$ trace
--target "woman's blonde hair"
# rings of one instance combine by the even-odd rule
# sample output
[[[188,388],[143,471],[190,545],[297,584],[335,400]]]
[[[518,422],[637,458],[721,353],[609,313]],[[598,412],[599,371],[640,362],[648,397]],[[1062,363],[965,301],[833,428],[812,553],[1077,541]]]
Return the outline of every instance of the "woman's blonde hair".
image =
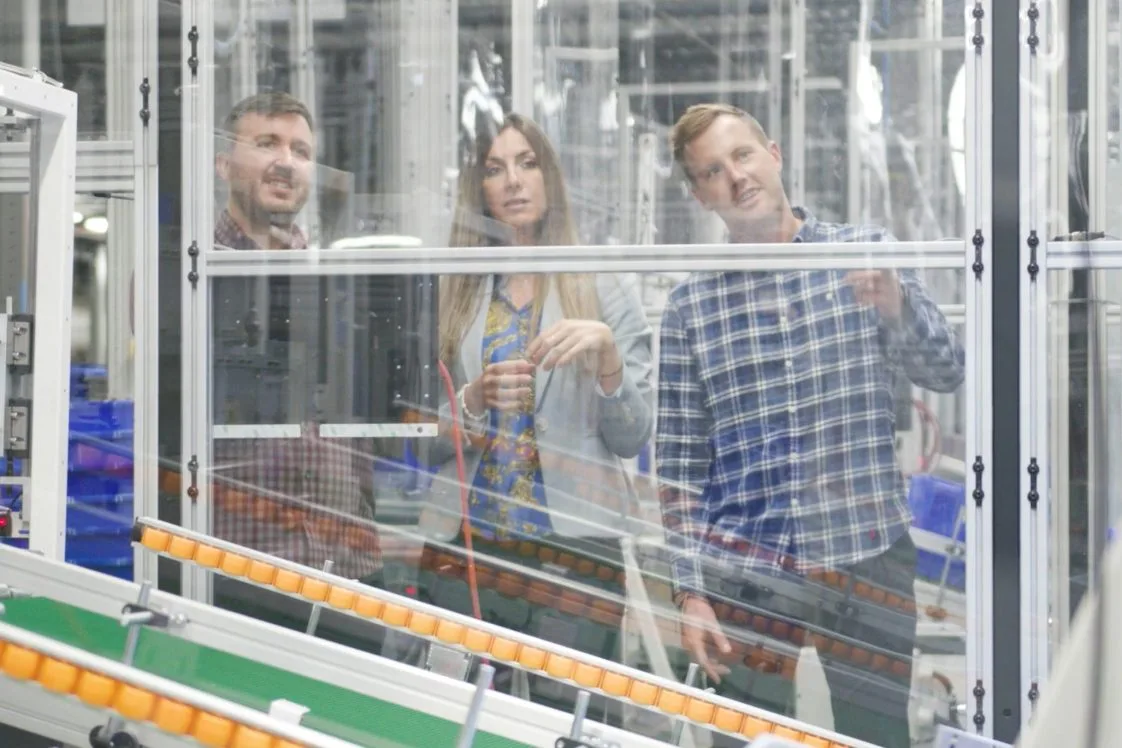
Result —
[[[474,155],[461,170],[458,197],[449,244],[453,247],[479,247],[506,243],[507,239],[495,236],[495,231],[486,228],[494,223],[483,195],[483,181],[486,162],[496,136],[509,129],[514,129],[525,137],[538,160],[544,183],[546,200],[545,213],[538,226],[536,243],[540,246],[571,246],[579,243],[557,154],[546,136],[534,122],[518,114],[507,114],[495,137],[478,137]],[[458,275],[440,277],[440,357],[449,366],[459,353],[459,348],[470,322],[479,311],[486,278],[481,275]],[[534,325],[539,320],[546,292],[551,288],[556,290],[565,317],[576,319],[600,319],[594,276],[583,274],[538,275],[534,295]]]

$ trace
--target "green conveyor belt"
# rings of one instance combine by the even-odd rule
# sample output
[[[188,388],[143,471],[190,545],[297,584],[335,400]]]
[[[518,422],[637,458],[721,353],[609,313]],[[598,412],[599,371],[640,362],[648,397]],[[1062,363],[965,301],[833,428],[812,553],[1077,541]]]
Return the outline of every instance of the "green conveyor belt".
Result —
[[[404,748],[454,747],[460,728],[459,724],[193,643],[155,630],[143,629],[133,665],[148,672],[251,708],[267,712],[270,702],[283,698],[309,708],[301,725],[362,746],[400,746]],[[4,622],[119,662],[124,649],[126,629],[116,620],[48,599],[27,598],[6,600]],[[523,744],[479,730],[473,744],[478,748],[525,748]]]

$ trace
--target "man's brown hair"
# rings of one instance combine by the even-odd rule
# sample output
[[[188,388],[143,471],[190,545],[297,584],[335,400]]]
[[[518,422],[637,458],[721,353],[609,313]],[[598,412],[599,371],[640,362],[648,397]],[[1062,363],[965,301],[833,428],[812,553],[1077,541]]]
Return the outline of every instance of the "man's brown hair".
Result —
[[[234,106],[227,115],[223,124],[223,134],[232,141],[236,140],[239,121],[248,114],[258,114],[269,118],[287,115],[297,115],[303,117],[311,130],[315,131],[313,116],[305,104],[289,93],[277,91],[256,93],[244,99]]]
[[[739,118],[747,123],[755,132],[762,143],[769,144],[769,139],[764,129],[755,118],[743,110],[730,104],[718,103],[707,103],[690,106],[673,127],[669,138],[674,160],[678,164],[689,180],[693,180],[685,161],[685,148],[709,129],[720,116],[727,115]]]

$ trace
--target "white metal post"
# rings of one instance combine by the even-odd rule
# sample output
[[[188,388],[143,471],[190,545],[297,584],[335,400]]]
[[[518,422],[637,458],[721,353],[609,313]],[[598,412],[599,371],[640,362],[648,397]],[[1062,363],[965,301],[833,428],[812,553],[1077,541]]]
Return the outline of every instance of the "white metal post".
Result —
[[[133,109],[142,120],[134,138],[134,174],[133,247],[134,286],[131,291],[134,349],[133,364],[134,432],[134,512],[136,516],[159,516],[159,442],[158,437],[159,409],[159,274],[158,139],[159,132],[158,43],[158,0],[132,0],[132,36],[136,62],[132,93]],[[134,579],[157,584],[157,563],[150,555],[137,550],[134,555]]]
[[[511,26],[510,35],[511,57],[510,61],[511,81],[511,99],[513,111],[529,116],[533,114],[533,103],[536,4],[525,0],[511,0]]]
[[[34,299],[36,357],[32,388],[31,458],[32,474],[29,492],[30,548],[49,558],[63,559],[65,546],[66,492],[72,289],[72,274],[47,271],[52,268],[71,268],[73,263],[73,221],[77,140],[76,118],[77,96],[37,74],[33,78],[0,68],[0,105],[38,118],[37,134],[32,143],[31,178],[32,203],[36,210],[34,259],[36,265]]]
[[[791,0],[790,38],[792,51],[789,90],[791,138],[785,149],[789,166],[789,180],[788,191],[793,205],[805,205],[805,165],[806,135],[805,131],[807,62],[806,49],[806,11],[804,0]]]
[[[967,476],[967,568],[966,579],[967,606],[966,671],[971,694],[968,698],[968,716],[982,720],[979,732],[991,737],[993,720],[984,718],[993,711],[993,631],[992,600],[993,578],[992,527],[992,471],[984,468],[992,463],[992,376],[991,369],[992,347],[992,272],[975,271],[975,263],[987,264],[987,241],[992,245],[992,175],[989,167],[992,150],[992,45],[985,41],[992,38],[989,3],[981,2],[964,8],[967,94],[966,116],[967,140],[967,162],[965,270],[968,283],[966,298],[966,391],[967,401],[966,457],[974,477]]]
[[[1043,29],[1053,29],[1052,19],[1029,18],[1030,7],[1038,13],[1043,9],[1028,0],[1022,2],[1021,37],[1027,40],[1034,33],[1039,41],[1035,47],[1022,44],[1020,66],[1023,73],[1020,94],[1021,235],[1026,238],[1021,245],[1021,305],[1025,319],[1020,328],[1020,386],[1022,394],[1020,406],[1021,452],[1029,462],[1021,476],[1021,496],[1026,498],[1027,506],[1021,513],[1021,642],[1022,714],[1033,715],[1047,675],[1049,643],[1048,569],[1053,549],[1049,535],[1050,502],[1048,337],[1049,323],[1047,254],[1048,250],[1048,109],[1050,101],[1047,92],[1048,59],[1055,47]]]
[[[214,217],[214,120],[213,5],[207,0],[185,0],[183,8],[184,27],[183,54],[183,172],[182,359],[181,523],[185,528],[201,532],[210,532],[208,469],[211,463],[207,426],[210,413],[209,332],[205,325],[209,288],[204,279],[207,257],[213,243]],[[210,579],[201,571],[185,565],[182,582],[182,596],[205,602],[210,601]]]

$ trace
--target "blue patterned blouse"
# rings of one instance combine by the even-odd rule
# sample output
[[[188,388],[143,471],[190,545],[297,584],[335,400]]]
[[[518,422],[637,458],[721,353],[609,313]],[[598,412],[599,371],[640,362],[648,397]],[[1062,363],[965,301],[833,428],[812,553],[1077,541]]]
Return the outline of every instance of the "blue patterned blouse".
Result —
[[[535,394],[532,390],[519,409],[512,411],[490,410],[487,438],[469,498],[471,517],[477,534],[494,539],[543,536],[552,530],[548,513],[536,507],[545,507],[546,500],[534,425]],[[523,358],[526,350],[535,335],[532,302],[516,309],[498,281],[487,314],[483,342],[482,360],[484,365]]]

